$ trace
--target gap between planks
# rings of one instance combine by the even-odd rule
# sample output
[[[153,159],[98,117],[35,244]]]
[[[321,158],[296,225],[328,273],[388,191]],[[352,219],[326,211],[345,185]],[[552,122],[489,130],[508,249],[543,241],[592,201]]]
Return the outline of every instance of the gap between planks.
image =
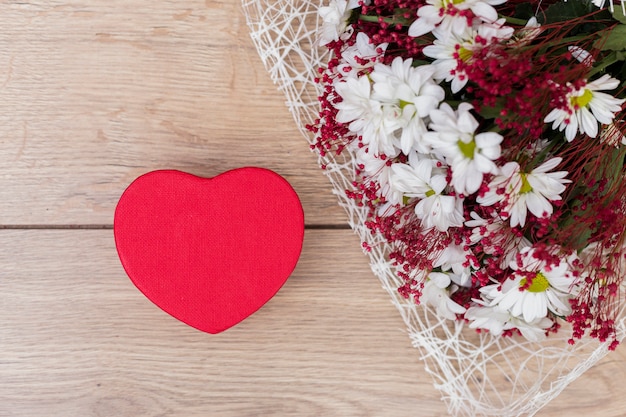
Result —
[[[15,225],[0,225],[0,230],[106,230],[113,229],[113,224],[85,224],[63,225],[33,224],[17,224]],[[351,227],[347,224],[305,224],[305,230],[349,230]]]

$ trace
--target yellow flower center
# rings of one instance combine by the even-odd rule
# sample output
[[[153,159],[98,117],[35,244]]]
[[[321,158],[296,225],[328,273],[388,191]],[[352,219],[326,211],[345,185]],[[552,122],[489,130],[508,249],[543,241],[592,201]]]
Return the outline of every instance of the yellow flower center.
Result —
[[[413,104],[412,102],[408,102],[400,99],[399,102],[398,106],[403,110],[407,105]]]
[[[541,272],[537,272],[530,285],[526,290],[533,293],[538,293],[546,291],[550,285],[546,277]],[[520,287],[525,287],[527,284],[527,279],[523,278],[519,283]]]
[[[458,140],[457,144],[461,152],[465,157],[469,159],[473,159],[476,147],[476,143],[473,139],[468,143],[466,143],[461,140]]]
[[[462,46],[461,46],[458,51],[458,52],[459,60],[460,58],[463,62],[467,62],[472,56],[472,51]]]
[[[456,6],[465,2],[467,0],[443,0],[441,10],[445,13],[456,9],[455,5]]]
[[[570,98],[570,102],[571,106],[577,109],[578,108],[586,107],[592,99],[593,98],[593,94],[590,89],[585,89],[582,95],[573,97]]]
[[[521,194],[530,193],[533,189],[529,182],[528,183],[527,174],[525,173],[520,173],[521,182],[521,186],[519,192]]]

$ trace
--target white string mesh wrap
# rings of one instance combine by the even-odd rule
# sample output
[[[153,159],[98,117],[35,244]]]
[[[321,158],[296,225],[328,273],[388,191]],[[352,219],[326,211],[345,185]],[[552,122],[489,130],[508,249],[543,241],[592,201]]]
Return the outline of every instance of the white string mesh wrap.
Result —
[[[362,240],[371,246],[370,257],[372,270],[378,277],[405,321],[414,346],[421,352],[426,371],[432,375],[436,388],[440,390],[450,413],[455,416],[509,416],[532,415],[560,393],[566,386],[608,353],[607,345],[591,339],[580,340],[572,347],[566,341],[571,335],[569,327],[564,325],[558,334],[549,336],[547,342],[533,343],[520,338],[496,338],[486,334],[479,334],[460,323],[439,318],[432,309],[406,300],[396,290],[404,282],[394,274],[392,265],[387,256],[391,248],[382,237],[371,234],[364,224],[367,213],[345,195],[344,190],[350,189],[355,170],[349,154],[336,159],[329,155],[319,161],[323,165],[341,205],[349,215],[349,223]],[[316,48],[317,10],[321,4],[320,0],[242,0],[245,15],[255,44],[262,60],[274,81],[287,97],[287,102],[300,130],[311,144],[316,139],[304,126],[314,122],[319,110],[319,87],[314,81],[319,66],[325,64],[327,55],[325,48]],[[619,340],[623,339],[626,331],[623,307],[617,325]]]

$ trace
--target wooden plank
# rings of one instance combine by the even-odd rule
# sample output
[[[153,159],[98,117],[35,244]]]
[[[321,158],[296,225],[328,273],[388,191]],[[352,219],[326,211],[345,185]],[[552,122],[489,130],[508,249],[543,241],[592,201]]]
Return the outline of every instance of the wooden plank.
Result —
[[[430,392],[427,409],[444,410],[427,376],[423,374],[416,354],[403,333],[401,319],[367,269],[366,259],[360,252],[357,240],[347,231],[312,231],[307,234],[305,253],[296,273],[273,300],[248,320],[220,335],[203,334],[176,321],[145,300],[126,278],[116,258],[111,231],[1,231],[2,241],[14,250],[0,254],[3,271],[0,292],[6,296],[1,300],[2,362],[0,369],[0,416],[66,415],[95,416],[144,416],[339,415],[352,416],[379,415],[388,407],[407,414],[424,403],[417,397],[424,388]],[[334,271],[321,259],[337,260],[340,252],[349,254],[340,271]]]
[[[239,1],[232,0],[179,1],[167,0],[156,3],[146,0],[78,0],[74,1],[1,2],[0,7],[0,153],[1,188],[0,225],[38,224],[62,225],[81,224],[111,224],[114,206],[124,188],[140,174],[156,169],[179,169],[203,176],[213,176],[225,170],[248,165],[262,166],[277,171],[291,182],[302,198],[308,224],[334,223],[345,224],[346,216],[337,206],[329,184],[284,104],[285,98],[271,82],[251,42]]]
[[[303,255],[294,275],[272,301],[243,323],[219,335],[204,334],[186,326],[160,311],[140,294],[127,279],[116,257],[111,230],[2,230],[0,238],[7,250],[1,252],[0,307],[0,416],[79,416],[83,417],[156,416],[446,416],[446,410],[403,330],[401,318],[371,273],[355,237],[348,230],[308,230]],[[620,347],[555,400],[540,416],[621,416],[626,408],[624,348]]]

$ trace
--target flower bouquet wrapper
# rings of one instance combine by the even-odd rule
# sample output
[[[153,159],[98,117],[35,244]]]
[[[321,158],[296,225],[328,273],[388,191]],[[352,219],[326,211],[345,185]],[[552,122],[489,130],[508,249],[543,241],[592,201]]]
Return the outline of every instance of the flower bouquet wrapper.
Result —
[[[484,282],[483,289],[470,292],[472,284],[456,283],[463,271],[453,271],[443,261],[415,271],[406,266],[409,262],[397,257],[408,247],[406,241],[391,240],[389,230],[379,226],[385,222],[386,217],[376,210],[390,210],[408,214],[398,215],[396,223],[404,221],[424,226],[422,230],[434,230],[442,235],[449,236],[455,222],[453,218],[443,225],[435,220],[429,224],[426,215],[420,216],[418,207],[421,201],[431,197],[435,193],[433,184],[421,197],[416,194],[403,193],[395,203],[389,195],[384,195],[379,184],[373,191],[364,187],[363,149],[374,149],[373,138],[369,143],[365,133],[348,130],[349,121],[339,126],[349,135],[353,136],[352,144],[348,143],[341,147],[340,152],[330,146],[325,148],[320,136],[325,135],[320,128],[320,97],[332,98],[342,91],[336,84],[320,82],[324,75],[330,61],[341,53],[342,42],[350,43],[344,39],[354,34],[348,30],[348,34],[343,40],[341,31],[333,33],[333,29],[342,23],[330,27],[322,20],[332,20],[330,14],[337,11],[346,13],[349,23],[354,21],[356,12],[350,11],[370,2],[333,1],[335,9],[328,8],[328,3],[315,0],[243,0],[243,8],[253,41],[264,64],[274,82],[285,95],[287,104],[300,130],[313,150],[317,151],[322,172],[327,175],[340,204],[348,215],[349,224],[358,235],[363,243],[364,252],[369,256],[371,267],[400,313],[406,325],[409,337],[419,353],[427,372],[432,378],[448,408],[450,414],[456,416],[508,416],[533,415],[557,395],[570,383],[579,377],[599,360],[610,352],[626,335],[626,311],[624,307],[623,260],[609,261],[613,274],[611,292],[612,297],[598,311],[607,313],[608,331],[604,334],[592,325],[583,326],[578,322],[559,316],[559,300],[547,298],[549,313],[553,318],[549,325],[539,326],[543,337],[537,337],[537,326],[525,332],[523,325],[515,326],[515,306],[519,300],[505,301],[505,288],[514,282],[519,293],[524,291],[536,293],[551,285],[558,290],[557,279],[551,280],[551,274],[563,270],[565,264],[579,265],[594,254],[607,250],[609,245],[596,242],[584,230],[576,235],[584,235],[584,242],[576,241],[574,250],[566,253],[571,257],[561,263],[557,261],[542,260],[542,269],[526,268],[532,271],[532,275],[521,275],[528,259],[535,260],[541,258],[537,254],[539,243],[544,244],[546,240],[538,239],[523,249],[517,249],[513,259],[508,259],[507,265],[497,270],[505,270],[518,281],[507,277],[498,282],[490,275],[490,282]],[[591,102],[591,93],[602,98],[594,89],[591,78],[586,85],[569,85],[561,90],[566,100],[548,117],[539,124],[523,127],[527,131],[538,126],[553,137],[559,137],[552,140],[558,145],[537,145],[529,151],[519,149],[518,154],[531,155],[520,160],[517,166],[506,160],[506,139],[490,136],[486,138],[495,142],[491,145],[482,145],[477,138],[466,143],[456,142],[461,158],[469,152],[479,152],[481,147],[486,155],[492,154],[491,161],[485,162],[489,166],[478,174],[470,170],[461,175],[461,169],[452,162],[454,156],[448,148],[438,148],[439,138],[422,149],[415,151],[422,145],[403,142],[399,134],[394,137],[391,145],[380,141],[376,154],[388,154],[393,161],[402,163],[418,172],[426,163],[429,172],[440,169],[447,182],[447,189],[450,195],[465,198],[462,203],[466,206],[475,205],[462,211],[463,223],[456,225],[460,228],[472,223],[477,230],[487,230],[493,223],[484,218],[495,211],[494,217],[504,218],[505,227],[520,231],[518,244],[523,238],[525,223],[534,219],[540,221],[549,217],[544,213],[533,212],[530,201],[528,206],[529,214],[517,208],[508,207],[499,195],[510,192],[506,184],[501,187],[504,191],[498,191],[498,179],[516,177],[522,181],[518,193],[532,194],[529,190],[541,188],[533,179],[533,175],[541,180],[541,175],[550,172],[554,192],[560,193],[569,184],[564,175],[558,174],[564,166],[586,165],[571,152],[564,151],[557,155],[556,147],[560,149],[571,143],[578,147],[577,153],[596,151],[600,148],[586,148],[578,145],[578,136],[583,135],[588,139],[595,134],[598,140],[614,141],[606,146],[606,158],[597,164],[602,167],[600,176],[612,175],[619,180],[623,180],[624,171],[623,166],[624,154],[621,143],[624,127],[619,124],[624,111],[611,113],[612,120],[593,119],[591,124],[586,114],[575,120],[577,107],[572,113],[568,113],[567,105],[583,107]],[[459,103],[466,97],[460,91],[466,87],[462,76],[457,78],[440,81],[446,85],[445,100],[439,99],[437,110],[424,118],[427,131],[436,131],[438,117],[456,120],[460,129],[469,123],[459,121],[470,114],[478,115],[480,126],[496,126],[496,116],[490,116],[494,109],[503,114],[503,96],[496,99],[489,109]],[[570,48],[568,57],[591,67],[600,56],[587,52],[595,50],[609,51],[602,56],[607,58],[607,66],[624,59],[619,39],[622,27],[614,35],[602,38],[608,45],[585,45]],[[577,284],[582,289],[576,294],[586,294],[587,299],[596,300],[603,295],[592,294],[594,288],[605,283],[597,272],[608,269],[607,264],[597,260],[611,257],[595,258],[593,278],[587,279],[588,283]],[[499,326],[481,327],[481,315],[490,312],[489,308],[496,307],[498,303],[512,306]],[[402,63],[390,59],[386,62],[379,60],[375,63],[392,68],[386,78],[380,82],[381,86],[391,77],[403,71],[412,74],[419,65]],[[443,306],[435,302],[428,302],[428,285],[440,283],[443,278],[445,284],[436,287],[437,291],[443,289],[453,302]],[[382,79],[375,71],[385,72],[385,68],[374,69],[374,58],[369,68],[351,78],[354,84],[366,77],[370,86]],[[532,317],[532,311],[520,305],[517,312],[520,318],[525,317],[529,323],[536,323],[545,319]],[[507,125],[505,120],[498,128],[487,129],[489,133],[500,132],[505,136],[520,126]],[[347,120],[349,111],[348,103],[333,113],[333,117]],[[445,26],[445,22],[437,21],[433,24],[431,19],[428,24],[433,27],[422,30],[410,29],[419,37],[424,30]],[[472,75],[471,59],[467,67],[455,67],[456,74]],[[415,11],[404,10],[398,21],[391,21],[390,24],[403,23],[402,18],[409,16],[415,21]],[[561,203],[555,203],[560,197],[553,195],[547,199],[554,204],[555,213],[563,211]],[[576,230],[576,222],[570,219],[560,224],[562,229]],[[455,62],[462,62],[465,57],[463,46],[456,48]],[[504,3],[496,0],[488,1],[469,0],[465,3],[496,5]],[[471,214],[470,209],[482,210],[477,201],[488,202],[482,205],[492,204],[483,212]],[[398,112],[401,117],[404,113],[410,99],[402,99]],[[553,11],[561,13],[568,19],[574,19],[569,9],[558,10],[558,4]],[[616,99],[612,103],[608,97],[604,110],[624,103]],[[608,130],[607,125],[616,130],[611,138],[602,138],[602,134]],[[468,16],[475,19],[487,8],[479,7]],[[620,206],[615,212],[624,216],[624,198],[620,197]],[[435,162],[423,162],[420,152],[430,155]],[[464,291],[471,295],[465,297],[465,304],[462,298],[450,296],[455,292],[459,294]],[[375,200],[389,203],[381,209],[370,203]],[[447,2],[428,1],[421,3],[436,7]],[[455,110],[445,108],[444,102],[457,102]],[[409,168],[402,167],[393,172],[398,176],[402,173],[409,172]],[[616,257],[623,255],[622,240],[614,245],[619,246]],[[443,45],[442,34],[428,38],[437,41]],[[472,277],[480,270],[480,266],[471,266]],[[585,278],[573,272],[569,278],[580,280]],[[602,81],[601,68],[592,78]],[[511,18],[519,28],[530,19],[518,22]],[[375,85],[372,91],[385,95],[383,87],[377,91]],[[530,25],[527,30],[527,34],[539,27]],[[335,86],[330,95],[327,87],[331,84]],[[576,311],[575,299],[571,297],[572,308]],[[569,195],[572,202],[576,197],[573,190]],[[436,57],[431,59],[441,63],[445,59]],[[346,104],[349,100],[347,92],[342,101]],[[467,179],[478,175],[478,182]],[[468,311],[478,311],[474,316],[469,316]],[[529,164],[526,170],[522,166],[525,160]],[[466,19],[469,13],[461,12],[461,16]],[[427,21],[429,17],[425,11],[422,17]],[[555,72],[562,75],[566,70],[562,69]],[[419,295],[423,298],[421,302],[415,302]],[[502,22],[497,30],[504,31]],[[471,234],[467,232],[467,243],[471,238]],[[626,18],[621,14],[623,21],[626,28]],[[488,37],[481,31],[482,40]],[[553,252],[545,251],[544,258]],[[378,51],[391,46],[383,45]],[[482,241],[480,248],[488,246]],[[433,54],[442,52],[430,49]],[[432,95],[437,96],[441,92],[435,91]],[[565,85],[556,80],[555,85]],[[491,162],[498,168],[491,169]],[[589,337],[588,332],[594,333],[594,337]],[[529,160],[536,161],[532,167]],[[366,203],[368,192],[370,204]],[[478,238],[484,238],[486,231]],[[586,317],[587,321],[597,319]],[[621,6],[617,2],[615,10]],[[488,188],[495,183],[493,190]],[[493,155],[497,147],[498,154]],[[388,167],[391,163],[382,163]],[[403,182],[397,179],[395,184]],[[359,194],[363,198],[354,198]],[[453,2],[457,5],[464,2]]]

